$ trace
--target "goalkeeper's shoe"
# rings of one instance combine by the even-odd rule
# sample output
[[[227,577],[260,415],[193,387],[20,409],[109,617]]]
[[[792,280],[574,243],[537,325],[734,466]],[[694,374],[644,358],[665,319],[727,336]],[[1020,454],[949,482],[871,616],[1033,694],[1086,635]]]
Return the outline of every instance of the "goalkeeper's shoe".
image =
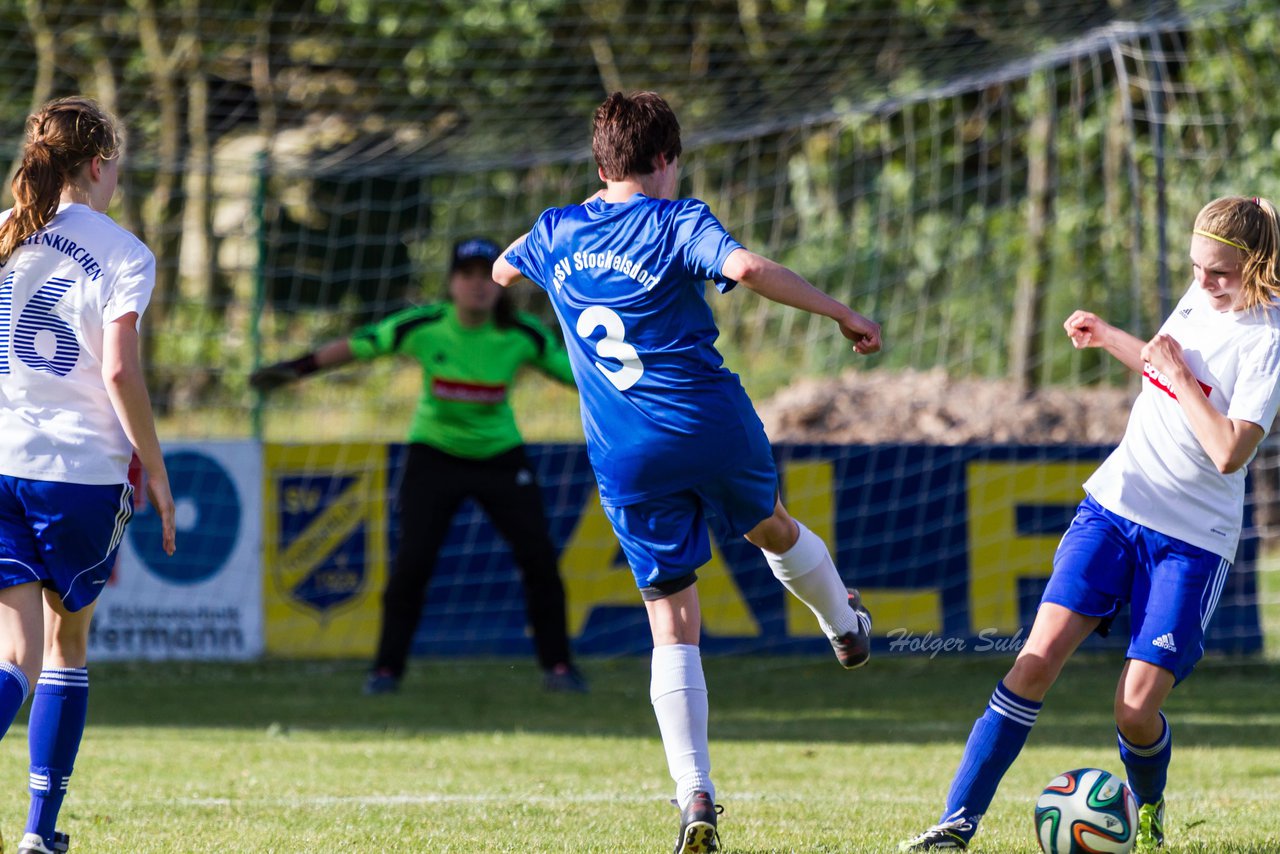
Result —
[[[899,844],[899,852],[943,851],[948,850],[965,851],[977,826],[971,821],[961,818],[942,822],[926,830],[922,833]]]
[[[384,668],[380,668],[373,671],[369,674],[364,685],[363,692],[366,696],[374,696],[394,693],[399,690],[399,678],[390,671]]]
[[[856,669],[866,664],[871,655],[871,640],[870,635],[872,620],[870,613],[863,605],[859,593],[856,589],[848,589],[848,601],[857,618],[858,628],[830,640],[839,663],[846,669]]]
[[[682,811],[680,831],[673,854],[702,854],[719,850],[719,841],[717,825],[717,818],[723,811],[723,807],[714,803],[708,792],[697,792]]]
[[[575,693],[584,694],[589,692],[589,686],[583,674],[573,665],[566,663],[560,663],[544,672],[543,679],[543,686],[547,691],[555,693]]]
[[[1157,804],[1144,804],[1139,807],[1139,830],[1135,841],[1134,852],[1155,852],[1164,845],[1165,835],[1163,827],[1165,814],[1165,803],[1162,798]]]
[[[55,832],[51,843],[47,843],[39,834],[29,832],[24,835],[17,848],[17,854],[62,854],[69,850],[69,835],[61,832]]]

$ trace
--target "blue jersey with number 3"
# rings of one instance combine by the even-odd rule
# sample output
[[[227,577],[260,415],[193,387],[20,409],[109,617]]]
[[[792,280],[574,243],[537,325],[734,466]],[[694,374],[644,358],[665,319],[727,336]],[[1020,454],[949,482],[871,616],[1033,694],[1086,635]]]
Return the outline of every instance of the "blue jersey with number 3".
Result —
[[[561,324],[579,390],[588,451],[605,505],[624,505],[692,488],[705,479],[729,472],[768,445],[760,422],[736,374],[727,370],[714,344],[718,331],[703,292],[708,279],[723,293],[735,285],[721,273],[726,257],[740,247],[704,204],[696,199],[657,200],[638,194],[619,204],[601,200],[544,211],[524,241],[507,253],[506,260],[547,291]]]

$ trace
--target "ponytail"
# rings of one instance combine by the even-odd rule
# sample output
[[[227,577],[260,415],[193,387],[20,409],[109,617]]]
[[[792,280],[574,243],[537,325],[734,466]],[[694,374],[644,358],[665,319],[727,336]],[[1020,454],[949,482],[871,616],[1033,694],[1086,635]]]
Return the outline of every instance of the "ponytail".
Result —
[[[57,211],[65,177],[54,161],[54,153],[46,143],[41,141],[26,146],[21,164],[11,185],[15,203],[10,215],[0,227],[0,264],[5,264],[21,242],[45,226]]]
[[[72,97],[53,100],[27,118],[25,129],[26,137],[22,160],[11,185],[14,202],[10,215],[0,226],[0,265],[5,264],[23,241],[46,226],[56,214],[65,185],[83,165],[94,157],[110,160],[119,155],[122,141],[115,120],[93,101],[86,98]]]

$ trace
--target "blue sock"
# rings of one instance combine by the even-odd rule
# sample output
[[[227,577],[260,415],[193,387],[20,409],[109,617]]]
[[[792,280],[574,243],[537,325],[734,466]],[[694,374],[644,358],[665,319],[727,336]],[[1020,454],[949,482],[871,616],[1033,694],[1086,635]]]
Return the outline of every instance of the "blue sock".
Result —
[[[38,834],[51,845],[59,810],[65,795],[85,726],[89,686],[87,668],[50,668],[41,672],[34,694],[29,723],[30,770],[29,787],[31,802],[25,832]]]
[[[21,707],[29,694],[29,684],[26,675],[16,664],[0,660],[0,739],[6,734]]]
[[[1128,781],[1140,804],[1155,804],[1162,800],[1167,778],[1167,771],[1171,759],[1172,745],[1171,730],[1164,715],[1160,713],[1163,728],[1160,737],[1150,746],[1138,746],[1130,742],[1117,730],[1119,752],[1127,771]]]
[[[954,830],[967,840],[971,839],[989,805],[1002,778],[1023,747],[1043,704],[1025,699],[1013,693],[1001,682],[995,690],[983,715],[975,722],[948,794],[943,821],[961,822]]]

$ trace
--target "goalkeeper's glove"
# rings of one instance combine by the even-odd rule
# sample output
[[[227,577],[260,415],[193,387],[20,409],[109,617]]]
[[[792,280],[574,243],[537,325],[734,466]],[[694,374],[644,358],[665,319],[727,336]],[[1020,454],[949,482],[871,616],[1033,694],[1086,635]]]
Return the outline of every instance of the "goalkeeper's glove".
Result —
[[[254,371],[249,378],[249,384],[254,388],[264,393],[313,373],[319,369],[314,352],[295,359],[263,366]]]

